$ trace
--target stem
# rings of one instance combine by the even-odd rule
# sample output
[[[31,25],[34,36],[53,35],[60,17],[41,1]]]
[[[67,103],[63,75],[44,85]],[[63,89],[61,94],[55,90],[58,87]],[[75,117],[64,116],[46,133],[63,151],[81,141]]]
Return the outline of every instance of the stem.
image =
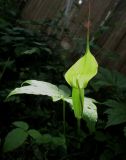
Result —
[[[0,76],[0,80],[1,80],[4,74],[9,62],[10,57],[9,57],[6,62],[2,72]]]
[[[87,33],[87,52],[90,48],[89,40],[90,38],[90,21],[91,13],[91,9],[90,0],[89,0],[88,9],[88,20]]]
[[[80,119],[77,119],[77,134],[80,135],[80,128],[81,126]]]
[[[63,125],[64,137],[66,134],[66,124],[65,111],[65,101],[63,99]]]

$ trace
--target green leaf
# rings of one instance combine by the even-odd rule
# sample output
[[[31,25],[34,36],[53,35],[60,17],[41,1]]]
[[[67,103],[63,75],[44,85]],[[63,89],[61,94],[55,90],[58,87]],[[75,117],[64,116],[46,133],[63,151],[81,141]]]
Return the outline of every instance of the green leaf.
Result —
[[[28,54],[29,55],[40,52],[38,48],[35,47],[29,50],[24,51],[22,54]]]
[[[26,122],[20,121],[16,121],[12,123],[13,125],[26,131],[27,129],[28,131],[29,126]]]
[[[64,85],[59,85],[59,89],[60,93],[63,97],[69,97],[71,93],[70,89],[66,86]]]
[[[64,136],[56,137],[54,137],[49,134],[42,134],[38,131],[34,129],[30,129],[28,132],[28,133],[32,138],[36,140],[37,144],[52,144],[52,146],[56,145],[54,146],[61,146],[59,145],[65,146],[65,140]]]
[[[53,147],[56,146],[60,146],[64,147],[65,150],[67,148],[66,144],[66,140],[64,136],[61,135],[60,137],[53,137],[52,135],[52,139],[51,142]]]
[[[96,105],[93,103],[95,103],[97,102],[93,99],[85,97],[84,100],[83,115],[83,119],[85,120],[90,131],[90,132],[94,132],[95,130],[95,125],[97,121],[97,117],[98,118]],[[69,103],[72,107],[73,110],[73,103],[71,98],[65,98],[64,100]]]
[[[29,135],[34,139],[35,139],[37,144],[47,144],[51,143],[52,139],[52,136],[49,134],[42,134],[38,131],[34,129],[30,129],[28,132]]]
[[[29,80],[27,81],[26,81],[22,84],[28,83],[26,84],[30,84],[28,86],[24,86],[19,88],[17,88],[10,92],[10,93],[7,98],[10,96],[17,94],[26,94],[41,95],[46,95],[52,97],[52,98],[54,101],[58,101],[58,100],[62,99],[62,98],[67,96],[68,98],[68,93],[64,93],[66,92],[62,90],[55,85],[52,84],[47,82],[34,80]]]
[[[3,148],[4,152],[7,152],[12,151],[17,148],[19,147],[24,143],[28,136],[28,133],[23,130],[19,128],[15,128],[17,129],[14,129],[7,134],[9,135],[6,136]]]
[[[41,143],[42,135],[40,132],[34,129],[30,129],[28,132],[29,135],[34,139],[35,139],[38,144],[40,144]]]
[[[108,116],[108,121],[106,127],[119,124],[126,122],[126,104],[121,102],[118,102],[113,100],[109,100],[103,103],[104,104],[110,107],[110,108],[105,111],[105,112]]]
[[[97,74],[98,66],[97,62],[94,57],[91,53],[88,47],[85,54],[83,57],[82,57],[66,72],[65,77],[66,80],[71,87],[78,88],[78,83],[80,88],[86,88],[87,85],[90,80]]]
[[[96,76],[91,83],[90,83],[93,88],[97,91],[102,87],[106,87],[109,86],[114,87],[118,89],[124,90],[126,89],[126,85],[125,81],[126,83],[126,78],[125,76],[121,74],[116,71],[113,71],[100,67],[98,74]]]
[[[94,102],[94,100],[90,98],[86,98],[84,102],[83,117],[84,121],[85,120],[90,131],[90,132],[94,132],[95,130],[95,126],[97,121],[97,117],[98,118],[96,105],[92,102]]]
[[[43,134],[40,141],[39,140],[40,144],[47,144],[51,142],[52,140],[52,136],[49,134]]]

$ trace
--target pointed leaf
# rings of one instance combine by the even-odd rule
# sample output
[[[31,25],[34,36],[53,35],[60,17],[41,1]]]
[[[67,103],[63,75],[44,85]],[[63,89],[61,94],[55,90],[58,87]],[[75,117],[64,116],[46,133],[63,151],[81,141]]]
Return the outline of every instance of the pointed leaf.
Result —
[[[30,84],[27,86],[23,86],[19,88],[17,88],[10,92],[10,95],[9,93],[8,97],[16,94],[26,94],[41,95],[46,95],[52,97],[53,100],[56,101],[57,101],[63,98],[64,97],[68,97],[68,93],[64,93],[66,92],[62,90],[57,87],[57,86],[47,82],[34,80],[29,80],[27,81],[26,81],[22,84],[28,83],[26,84]]]
[[[99,70],[98,74],[97,75],[93,80],[91,83],[91,86],[97,91],[102,87],[113,87],[117,89],[126,90],[126,77],[120,73],[116,71],[111,71],[111,70],[100,67]]]
[[[40,132],[34,129],[30,129],[28,132],[29,135],[34,139],[35,139],[38,144],[40,144],[41,143],[42,135]]]
[[[94,57],[91,53],[89,49],[88,48],[84,56],[81,58],[73,65],[72,66],[66,73],[65,76],[65,78],[69,85],[75,88],[79,88],[78,87],[77,81],[79,83],[79,87],[82,88],[86,88],[87,85],[90,80],[91,79],[95,76],[97,72],[98,66],[97,62]]]
[[[125,103],[119,102],[113,100],[109,100],[105,102],[104,103],[104,104],[110,107],[110,108],[105,111],[106,114],[108,114],[108,121],[106,127],[119,124],[126,122],[126,107]]]
[[[14,124],[13,125],[26,131],[27,129],[28,131],[29,126],[26,122],[20,121],[16,121],[12,123]]]
[[[4,152],[12,151],[17,148],[19,147],[24,143],[28,136],[27,132],[26,132],[23,130],[19,128],[15,128],[17,129],[14,129],[10,132],[8,134],[5,139],[4,145],[3,148]]]

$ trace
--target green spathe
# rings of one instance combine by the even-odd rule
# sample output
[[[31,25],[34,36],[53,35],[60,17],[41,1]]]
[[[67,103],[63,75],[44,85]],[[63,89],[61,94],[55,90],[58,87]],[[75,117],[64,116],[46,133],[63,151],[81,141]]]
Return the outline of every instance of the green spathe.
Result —
[[[87,36],[87,46],[85,55],[82,57],[73,65],[71,67],[66,73],[65,76],[65,78],[68,83],[72,88],[72,97],[74,112],[75,116],[77,119],[81,119],[83,114],[84,100],[84,92],[81,91],[84,90],[87,86],[88,82],[97,74],[98,68],[98,64],[95,58],[91,53],[90,51],[89,40],[89,33]]]
[[[82,89],[72,88],[72,97],[73,107],[74,113],[76,118],[81,119],[83,115],[83,110],[84,96],[84,89]]]
[[[86,88],[86,87],[88,83],[97,73],[98,68],[98,64],[95,58],[91,53],[89,48],[87,48],[85,55],[78,60],[74,65],[72,65],[70,69],[66,72],[65,77],[66,80],[71,87],[78,88],[78,85],[79,83],[79,87],[82,88]],[[78,83],[77,85],[77,80],[78,82]]]

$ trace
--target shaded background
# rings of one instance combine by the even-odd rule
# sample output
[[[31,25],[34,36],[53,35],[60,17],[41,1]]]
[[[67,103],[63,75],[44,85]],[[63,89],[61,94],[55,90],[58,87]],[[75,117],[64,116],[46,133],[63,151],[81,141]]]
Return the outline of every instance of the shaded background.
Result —
[[[125,63],[126,57],[125,51],[126,37],[126,0],[91,0],[91,24],[92,22],[91,29],[92,37],[91,41],[93,44],[94,52],[100,64],[104,66],[109,66],[109,68],[113,68],[116,69],[121,72],[126,73],[126,67]],[[58,17],[59,19],[59,25],[65,24],[64,23],[64,16],[61,16],[62,12],[65,10],[67,5],[65,0],[60,1],[58,0],[28,0],[23,10],[22,14],[22,18],[26,20],[36,20],[40,21],[44,19],[50,19]],[[68,40],[67,41],[71,43],[75,39],[79,41],[84,39],[86,31],[85,33],[84,23],[86,22],[88,14],[88,1],[84,0],[82,1],[84,2],[80,5],[73,5],[68,12],[67,19],[67,26],[69,30],[73,36],[72,39]],[[66,35],[65,38],[66,39]]]

